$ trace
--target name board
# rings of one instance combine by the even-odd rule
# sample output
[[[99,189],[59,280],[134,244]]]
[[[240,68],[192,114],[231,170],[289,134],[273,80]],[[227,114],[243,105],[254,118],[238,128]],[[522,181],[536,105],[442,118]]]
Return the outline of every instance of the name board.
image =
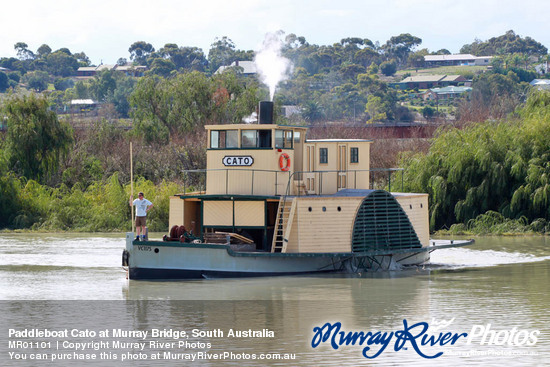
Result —
[[[222,163],[226,166],[251,166],[254,162],[254,160],[252,156],[226,156],[222,159]]]

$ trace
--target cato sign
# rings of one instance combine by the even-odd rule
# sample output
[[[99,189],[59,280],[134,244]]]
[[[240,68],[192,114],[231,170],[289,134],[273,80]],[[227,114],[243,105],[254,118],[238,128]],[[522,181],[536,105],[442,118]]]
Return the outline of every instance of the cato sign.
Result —
[[[254,162],[254,160],[252,156],[226,156],[222,159],[222,163],[226,166],[251,166]]]

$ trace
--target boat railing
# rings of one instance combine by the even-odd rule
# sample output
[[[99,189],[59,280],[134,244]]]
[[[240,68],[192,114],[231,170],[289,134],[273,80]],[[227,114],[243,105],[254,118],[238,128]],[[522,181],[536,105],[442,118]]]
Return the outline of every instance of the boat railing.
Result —
[[[392,177],[396,172],[400,172],[401,188],[403,190],[403,168],[378,169],[378,168],[364,170],[337,170],[315,171],[299,171],[293,172],[289,171],[250,169],[209,169],[187,170],[183,171],[184,192],[191,191],[210,194],[234,195],[232,194],[251,195],[285,196],[292,195],[300,196],[309,195],[322,195],[333,194],[342,189],[370,189],[381,188],[391,191],[392,185]]]
[[[187,192],[190,185],[192,191],[211,194],[220,194],[230,195],[234,194],[249,195],[266,195],[277,196],[285,194],[286,184],[290,176],[291,172],[287,172],[274,170],[248,169],[236,169],[208,169],[186,170],[182,172],[184,185],[184,191]]]
[[[392,184],[392,175],[397,172],[401,173],[399,178],[401,182],[401,191],[403,191],[404,182],[403,181],[403,168],[373,168],[375,169],[355,170],[336,170],[314,171],[298,171],[294,172],[290,175],[285,193],[286,196],[291,195],[299,196],[308,195],[329,195],[343,189],[373,189],[380,188],[391,192]]]

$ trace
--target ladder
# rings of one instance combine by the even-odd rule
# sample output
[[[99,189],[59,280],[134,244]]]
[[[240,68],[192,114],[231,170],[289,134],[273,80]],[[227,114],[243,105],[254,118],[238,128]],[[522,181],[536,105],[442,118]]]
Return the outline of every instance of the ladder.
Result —
[[[280,199],[276,218],[271,253],[285,253],[292,225],[294,216],[296,209],[296,199],[294,198],[288,201],[283,195]]]

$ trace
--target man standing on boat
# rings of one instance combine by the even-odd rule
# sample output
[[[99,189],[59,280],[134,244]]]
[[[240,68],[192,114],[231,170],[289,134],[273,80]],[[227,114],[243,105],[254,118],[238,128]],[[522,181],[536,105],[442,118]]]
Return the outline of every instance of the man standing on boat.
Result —
[[[147,212],[152,209],[153,205],[150,201],[144,198],[143,192],[138,192],[138,199],[133,200],[133,196],[130,196],[129,206],[133,206],[132,205],[136,206],[136,215],[135,222],[137,235],[135,240],[145,240],[146,230],[146,220]]]

